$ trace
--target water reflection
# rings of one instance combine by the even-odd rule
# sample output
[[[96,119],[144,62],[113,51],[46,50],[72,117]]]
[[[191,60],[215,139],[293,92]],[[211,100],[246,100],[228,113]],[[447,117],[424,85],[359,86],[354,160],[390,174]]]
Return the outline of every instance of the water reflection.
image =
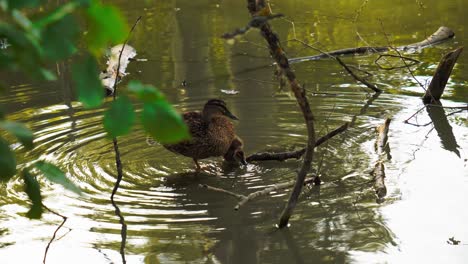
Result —
[[[445,244],[452,235],[463,242],[467,240],[466,223],[468,217],[461,201],[467,201],[466,152],[468,137],[466,112],[447,116],[443,108],[431,108],[417,116],[421,123],[433,122],[434,128],[410,126],[402,123],[421,106],[420,96],[424,93],[405,70],[378,71],[373,63],[375,56],[345,59],[374,73],[372,80],[386,91],[380,96],[368,96],[334,61],[324,60],[294,65],[299,79],[306,82],[320,135],[351,120],[353,127],[317,149],[314,171],[322,174],[324,185],[306,190],[287,230],[275,231],[274,226],[287,198],[288,190],[282,190],[249,203],[236,213],[233,209],[237,202],[233,197],[200,189],[198,184],[206,184],[245,194],[294,178],[301,161],[261,162],[242,167],[231,167],[217,159],[201,161],[207,168],[206,173],[194,174],[192,161],[172,154],[159,145],[147,146],[146,136],[139,126],[129,135],[119,139],[125,171],[121,186],[116,196],[128,226],[127,263],[215,262],[224,263],[291,263],[406,262],[417,257],[430,262],[437,259],[434,255],[449,256],[453,262],[460,262],[467,254]],[[304,147],[305,127],[294,98],[285,90],[279,91],[269,55],[255,29],[233,45],[220,41],[219,35],[244,24],[248,16],[245,3],[237,1],[113,1],[125,11],[129,22],[143,14],[144,18],[134,33],[131,43],[148,62],[136,62],[128,67],[132,78],[157,85],[180,111],[199,110],[209,97],[222,97],[241,119],[236,129],[244,141],[247,154],[262,151],[283,151]],[[78,197],[39,178],[47,206],[69,218],[49,250],[48,263],[81,263],[84,255],[92,263],[120,262],[121,227],[109,201],[116,173],[112,142],[105,137],[101,123],[103,109],[85,110],[74,98],[69,72],[70,62],[57,64],[58,82],[34,83],[23,81],[23,76],[0,74],[12,88],[0,98],[0,105],[7,110],[9,119],[25,121],[36,133],[35,149],[27,154],[19,144],[13,146],[18,152],[20,164],[32,159],[45,159],[59,165],[84,192],[84,196]],[[455,29],[458,43],[466,40],[463,16],[467,1],[429,1],[430,9],[421,9],[416,3],[409,1],[398,5],[390,2],[369,3],[360,17],[359,32],[373,45],[386,45],[386,40],[376,19],[383,19],[387,33],[399,44],[413,43],[443,24]],[[350,20],[363,1],[272,1],[272,7],[294,18],[296,31],[287,20],[274,21],[274,26],[283,40],[297,37],[312,42],[317,41],[329,50],[362,45],[354,33],[355,26]],[[28,206],[19,178],[0,185],[0,263],[28,263],[41,261],[46,245],[62,220],[47,212],[41,222],[24,219]],[[388,199],[381,205],[376,204],[370,172],[376,161],[374,128],[388,116],[393,116],[391,131],[392,159],[385,162]],[[462,55],[444,97],[444,105],[453,106],[466,101],[466,68],[468,57]],[[411,55],[424,62],[415,68],[415,75],[422,80],[430,77],[442,53],[456,42]],[[311,51],[294,42],[284,42],[290,56],[310,55]],[[236,95],[222,94],[221,89],[239,91]]]

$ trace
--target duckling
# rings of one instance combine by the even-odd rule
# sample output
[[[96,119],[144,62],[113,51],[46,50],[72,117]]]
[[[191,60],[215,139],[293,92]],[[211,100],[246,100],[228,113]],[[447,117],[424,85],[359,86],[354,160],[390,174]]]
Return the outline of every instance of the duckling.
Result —
[[[223,156],[226,161],[232,163],[233,163],[237,162],[247,166],[247,163],[243,149],[243,142],[237,135],[232,142],[227,152]]]
[[[191,135],[191,139],[174,144],[167,144],[162,146],[175,153],[183,155],[187,157],[191,157],[195,163],[197,171],[202,170],[197,160],[212,157],[217,157],[225,155],[229,149],[236,136],[233,125],[229,119],[237,120],[239,119],[228,110],[224,101],[219,99],[210,99],[204,106],[202,112],[187,112],[183,114],[183,118],[189,129]]]

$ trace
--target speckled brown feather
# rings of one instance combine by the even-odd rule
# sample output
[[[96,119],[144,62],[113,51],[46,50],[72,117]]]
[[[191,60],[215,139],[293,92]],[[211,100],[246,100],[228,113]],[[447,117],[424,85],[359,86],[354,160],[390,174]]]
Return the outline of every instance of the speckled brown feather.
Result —
[[[236,136],[234,131],[234,127],[227,117],[221,115],[217,115],[211,118],[209,122],[203,120],[201,112],[188,112],[183,114],[184,120],[188,127],[192,137],[191,140],[181,142],[176,144],[164,145],[165,148],[175,153],[196,159],[202,159],[212,157],[223,156],[228,150],[232,142]]]

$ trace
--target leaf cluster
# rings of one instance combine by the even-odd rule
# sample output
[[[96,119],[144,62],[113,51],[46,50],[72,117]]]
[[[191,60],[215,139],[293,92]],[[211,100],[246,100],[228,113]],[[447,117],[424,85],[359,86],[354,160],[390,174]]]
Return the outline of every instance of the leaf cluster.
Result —
[[[48,65],[71,58],[79,53],[80,59],[72,66],[72,76],[78,98],[86,108],[100,107],[104,100],[104,89],[100,79],[97,61],[109,45],[123,42],[127,37],[129,29],[127,22],[116,7],[102,3],[98,0],[71,0],[47,12],[39,12],[48,1],[44,0],[0,0],[0,13],[6,14],[0,20],[0,40],[7,45],[0,50],[0,70],[20,71],[38,80],[56,80],[56,75],[49,69]],[[143,110],[139,117],[145,130],[154,138],[163,143],[172,143],[189,138],[188,130],[181,117],[174,109],[159,90],[149,85],[145,85],[137,81],[131,81],[122,95],[112,102],[105,112],[103,122],[104,128],[110,137],[122,136],[130,132],[137,119],[132,102],[132,98],[143,103]],[[49,181],[60,184],[71,191],[81,195],[81,190],[55,165],[39,160],[23,170],[24,189],[32,203],[30,210],[27,215],[30,218],[40,218],[42,213],[42,198],[37,175],[44,175]],[[5,114],[0,108],[0,131],[14,135],[24,148],[29,150],[34,147],[34,133],[23,124],[6,120]],[[0,134],[0,181],[9,181],[16,173],[17,164],[15,154],[10,145]],[[82,39],[87,48],[80,53],[78,44]],[[82,28],[81,24],[86,24],[86,29]],[[86,23],[77,23],[83,19]]]

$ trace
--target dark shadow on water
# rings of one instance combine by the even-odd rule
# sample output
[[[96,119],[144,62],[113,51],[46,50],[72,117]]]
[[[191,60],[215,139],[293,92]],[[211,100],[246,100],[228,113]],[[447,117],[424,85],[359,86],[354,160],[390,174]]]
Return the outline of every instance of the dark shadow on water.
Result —
[[[443,148],[449,151],[454,152],[460,158],[459,146],[453,133],[453,130],[451,126],[448,121],[444,108],[437,106],[427,106],[427,110],[428,114],[432,121],[435,129],[441,141]]]

